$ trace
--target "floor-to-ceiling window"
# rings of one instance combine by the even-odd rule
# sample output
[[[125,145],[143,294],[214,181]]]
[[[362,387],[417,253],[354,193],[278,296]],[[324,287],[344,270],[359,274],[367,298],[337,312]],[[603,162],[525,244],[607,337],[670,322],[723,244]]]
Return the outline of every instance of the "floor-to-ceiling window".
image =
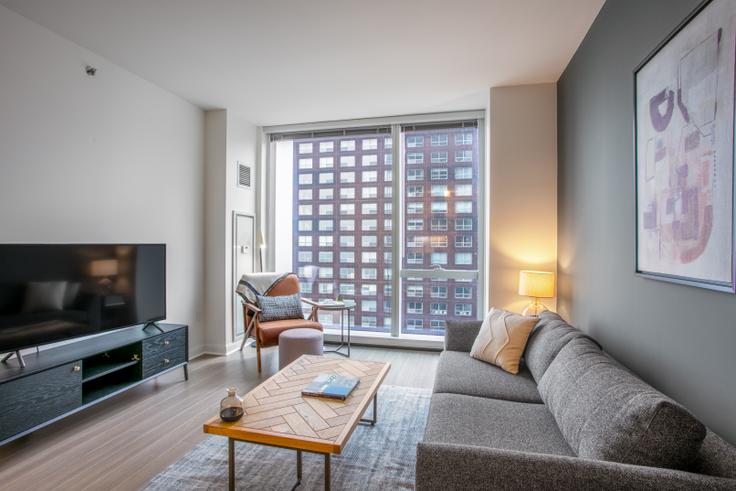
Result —
[[[316,299],[355,299],[354,330],[395,335],[442,335],[446,319],[476,319],[482,309],[482,195],[480,118],[431,122],[411,121],[369,126],[270,134],[268,219],[271,223],[273,264],[276,270],[293,270],[300,276],[302,295]],[[323,313],[320,320],[328,329],[339,324],[337,314]]]

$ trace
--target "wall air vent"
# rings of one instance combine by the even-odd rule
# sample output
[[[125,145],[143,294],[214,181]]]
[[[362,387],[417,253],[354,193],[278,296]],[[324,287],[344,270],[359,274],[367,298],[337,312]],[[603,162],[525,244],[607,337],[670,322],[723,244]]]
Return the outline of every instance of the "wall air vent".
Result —
[[[251,188],[251,167],[246,165],[241,162],[237,162],[238,180],[238,186],[244,188]]]

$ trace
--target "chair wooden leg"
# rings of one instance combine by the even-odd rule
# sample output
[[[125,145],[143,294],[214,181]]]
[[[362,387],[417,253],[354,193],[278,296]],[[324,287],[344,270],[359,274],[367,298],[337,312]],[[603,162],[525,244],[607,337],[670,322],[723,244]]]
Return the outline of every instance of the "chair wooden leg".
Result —
[[[244,335],[241,343],[240,350],[242,352],[246,343],[246,341],[249,339]]]
[[[262,371],[262,367],[261,354],[260,340],[259,342],[258,337],[256,337],[257,360],[259,375]]]

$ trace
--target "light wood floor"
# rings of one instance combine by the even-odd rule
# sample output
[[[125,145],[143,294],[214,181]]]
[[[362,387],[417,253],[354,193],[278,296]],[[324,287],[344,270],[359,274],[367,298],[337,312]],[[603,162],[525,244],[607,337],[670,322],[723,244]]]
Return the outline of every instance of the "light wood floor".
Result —
[[[262,377],[258,378],[254,350],[248,347],[244,353],[234,353],[227,357],[201,357],[191,362],[189,382],[184,382],[182,370],[177,370],[27,436],[0,448],[0,487],[3,491],[60,489],[65,490],[96,490],[115,491],[139,489],[169,465],[185,454],[204,438],[202,423],[217,412],[219,400],[226,395],[224,387],[236,386],[242,394],[276,371],[277,367],[276,347],[264,351],[264,369]],[[430,352],[359,347],[353,347],[352,358],[392,362],[392,366],[384,384],[431,388],[439,354]]]

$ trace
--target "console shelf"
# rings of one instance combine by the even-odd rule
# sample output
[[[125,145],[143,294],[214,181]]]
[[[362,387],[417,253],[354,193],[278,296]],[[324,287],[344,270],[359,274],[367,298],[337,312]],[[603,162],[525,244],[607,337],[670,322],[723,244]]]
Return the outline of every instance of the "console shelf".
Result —
[[[0,446],[127,390],[176,368],[183,368],[185,379],[188,379],[188,326],[175,324],[159,324],[160,330],[144,329],[140,326],[81,340],[58,347],[23,356],[27,365],[21,368],[15,360],[0,365]]]

